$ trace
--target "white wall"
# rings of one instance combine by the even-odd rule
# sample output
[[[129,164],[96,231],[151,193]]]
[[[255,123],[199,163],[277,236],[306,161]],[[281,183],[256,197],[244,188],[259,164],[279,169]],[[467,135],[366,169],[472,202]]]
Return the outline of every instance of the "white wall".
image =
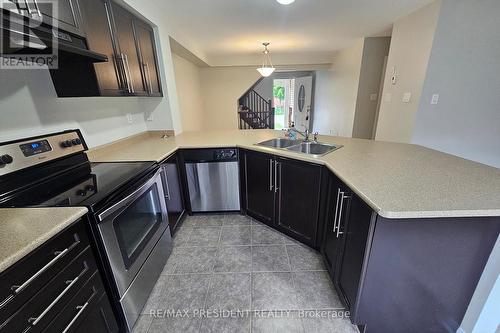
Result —
[[[443,0],[442,8],[432,50],[412,142],[423,145],[500,168],[500,1],[496,0],[473,1],[469,0]],[[431,94],[440,94],[439,105],[430,105]]]
[[[204,107],[202,99],[200,68],[191,62],[178,55],[173,54],[173,59],[175,75],[176,87],[179,103],[182,127],[183,131],[197,131],[204,128]]]
[[[438,0],[399,20],[394,23],[383,93],[375,139],[382,140],[409,143],[414,129],[416,115],[424,81],[439,14],[440,4]],[[402,97],[405,92],[410,92],[412,96],[410,103],[402,103]],[[397,75],[397,83],[393,86],[391,79],[393,67]],[[391,101],[387,100],[387,94],[391,94]]]
[[[323,71],[317,71],[316,81],[315,104],[313,127],[313,131],[326,134],[352,137],[353,125],[357,98],[364,42],[362,38],[354,42],[352,46],[337,53],[334,59],[331,69]]]
[[[495,245],[489,258],[485,268],[479,281],[461,325],[462,332],[470,333],[499,332],[500,328],[500,317],[497,315],[500,308],[500,237],[498,237]]]
[[[355,114],[353,128],[352,136],[356,138],[373,139],[373,128],[377,111],[378,99],[370,99],[370,95],[375,94],[378,96],[380,88],[384,65],[385,57],[388,56],[391,37],[370,37],[364,39],[363,55],[361,67]]]
[[[155,11],[152,5],[148,5],[138,0],[131,0],[127,2],[136,8],[140,8],[139,12],[158,24],[157,33],[161,37],[160,64],[165,98],[113,97],[83,98],[57,98],[51,79],[47,70],[1,70],[0,77],[0,85],[2,89],[0,93],[0,141],[5,141],[45,133],[75,128],[80,128],[84,134],[88,144],[92,147],[150,129],[173,129],[173,124],[170,111],[171,105],[176,99],[175,83],[172,88],[173,78],[168,39],[168,30],[164,27],[158,14],[152,15]],[[127,113],[132,113],[134,122],[130,125],[127,120]],[[151,112],[155,121],[147,123],[146,118]],[[170,100],[167,96],[173,96]]]

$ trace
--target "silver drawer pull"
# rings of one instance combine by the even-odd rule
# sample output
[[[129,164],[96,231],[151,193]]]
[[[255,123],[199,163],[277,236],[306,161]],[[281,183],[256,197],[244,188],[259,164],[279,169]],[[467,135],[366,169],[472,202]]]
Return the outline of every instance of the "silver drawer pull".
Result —
[[[270,162],[269,167],[269,175],[270,173],[269,180],[269,191],[273,191],[273,160],[271,159],[268,161]]]
[[[274,182],[274,189],[275,193],[279,190],[278,183],[278,167],[279,167],[281,171],[281,164],[277,161],[275,161],[274,168],[274,173],[275,177]],[[280,176],[281,178],[281,173]],[[281,187],[281,182],[280,185]]]
[[[340,198],[340,188],[338,188],[336,204],[335,210],[334,223],[333,228],[333,232],[335,233],[337,226],[338,209]]]
[[[91,288],[93,289],[93,293],[92,294],[84,305],[80,306],[76,306],[76,310],[78,310],[77,314],[76,314],[70,322],[65,328],[62,332],[62,333],[66,333],[70,330],[72,326],[85,310],[88,306],[93,297],[96,295],[96,291],[95,288]]]
[[[55,251],[54,253],[56,256],[49,262],[21,285],[15,285],[11,287],[14,294],[18,294],[31,284],[32,282],[45,272],[52,266],[60,259],[72,249],[80,243],[80,241],[77,234],[75,234],[76,241],[68,247],[61,251]],[[13,295],[8,298],[11,299]],[[4,301],[2,304],[6,303]]]
[[[33,326],[37,325],[39,321],[43,319],[43,318],[57,303],[73,286],[86,272],[88,270],[88,266],[86,262],[84,260],[83,265],[84,263],[84,268],[80,274],[72,280],[68,280],[64,282],[67,284],[67,285],[65,289],[57,296],[41,314],[37,317],[32,317],[28,319],[28,323],[29,323]]]

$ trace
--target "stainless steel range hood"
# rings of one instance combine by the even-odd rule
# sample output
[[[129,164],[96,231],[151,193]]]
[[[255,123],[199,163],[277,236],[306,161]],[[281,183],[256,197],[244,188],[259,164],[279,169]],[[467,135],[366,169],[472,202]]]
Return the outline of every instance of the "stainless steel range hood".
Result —
[[[64,30],[51,26],[44,21],[33,22],[32,18],[23,14],[30,14],[25,12],[18,13],[0,8],[0,53],[2,69],[7,68],[17,70],[20,66],[24,69],[41,68],[48,68],[56,92],[58,97],[88,97],[101,95],[94,65],[96,63],[109,61],[108,56],[89,50],[84,33],[80,34]]]

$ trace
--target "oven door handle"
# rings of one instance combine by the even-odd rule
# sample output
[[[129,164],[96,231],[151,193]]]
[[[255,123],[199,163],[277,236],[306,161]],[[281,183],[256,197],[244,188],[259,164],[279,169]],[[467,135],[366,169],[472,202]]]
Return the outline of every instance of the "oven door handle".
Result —
[[[119,210],[126,208],[128,205],[137,199],[143,194],[145,193],[147,189],[155,183],[157,183],[161,173],[161,169],[159,169],[142,185],[124,198],[118,202],[114,204],[98,215],[98,221],[101,222]],[[160,199],[163,195],[163,189],[159,185],[158,188]],[[161,177],[160,180],[161,183]]]

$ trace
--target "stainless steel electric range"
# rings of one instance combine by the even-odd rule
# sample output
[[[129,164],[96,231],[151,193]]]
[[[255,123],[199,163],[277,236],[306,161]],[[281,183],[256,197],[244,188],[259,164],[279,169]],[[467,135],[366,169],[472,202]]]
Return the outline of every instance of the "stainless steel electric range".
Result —
[[[78,129],[63,132],[13,141],[0,144],[0,207],[86,206],[89,210],[88,216],[89,228],[93,236],[95,245],[101,259],[102,269],[105,276],[118,313],[122,318],[127,329],[131,330],[141,311],[171,251],[171,239],[161,177],[161,169],[154,162],[110,163],[90,163],[85,152],[87,148],[84,138]]]

